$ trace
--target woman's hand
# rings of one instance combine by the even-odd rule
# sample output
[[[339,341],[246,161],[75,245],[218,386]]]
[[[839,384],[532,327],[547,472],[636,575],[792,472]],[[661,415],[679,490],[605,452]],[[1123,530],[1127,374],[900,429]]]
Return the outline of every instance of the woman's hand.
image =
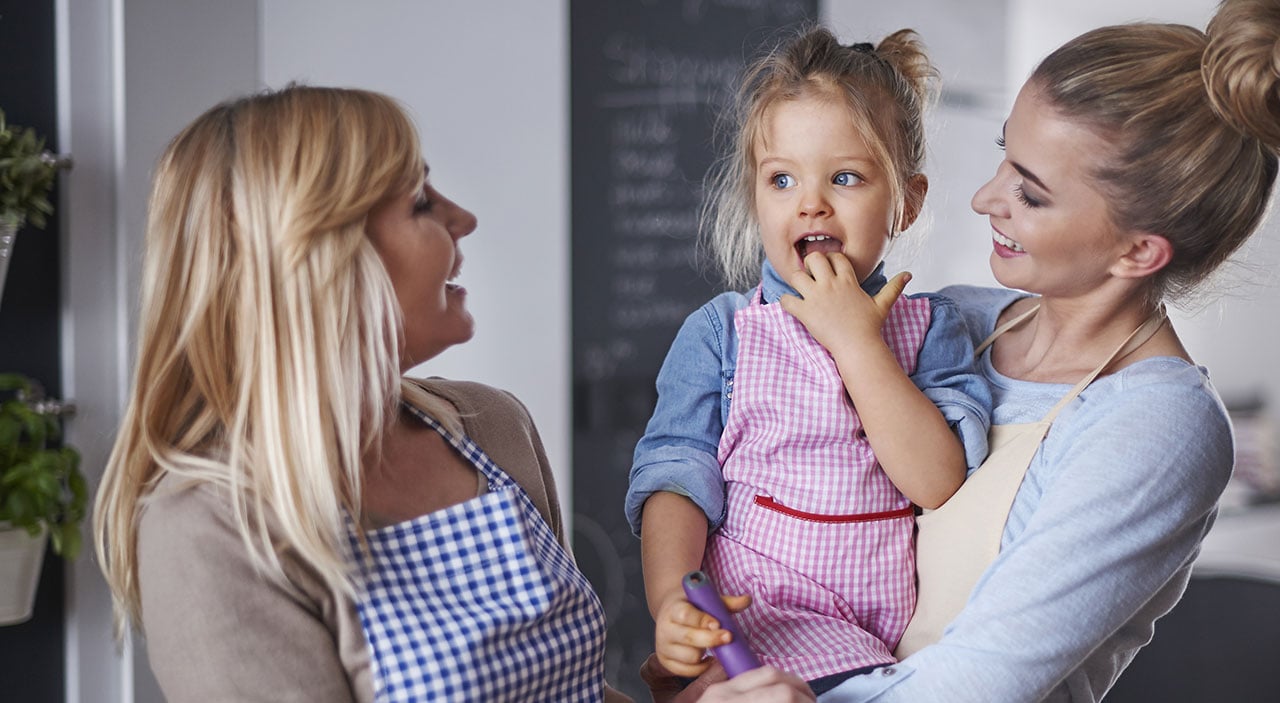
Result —
[[[731,679],[710,685],[699,699],[697,703],[743,702],[741,703],[792,703],[816,701],[816,697],[805,681],[794,675],[769,666],[765,666],[741,674]]]
[[[696,677],[708,669],[714,660],[705,656],[707,649],[729,643],[732,639],[731,632],[721,627],[720,623],[693,605],[680,592],[671,596],[663,603],[656,617],[655,648],[658,662],[670,672],[683,677]],[[741,611],[750,604],[750,595],[723,596],[726,607],[732,612]]]
[[[724,701],[744,701],[748,703],[787,703],[816,701],[815,695],[803,680],[789,673],[767,666],[748,671],[730,680],[718,661],[692,682],[677,677],[657,663],[656,655],[650,655],[641,668],[641,677],[649,685],[654,703],[718,703]]]
[[[804,299],[785,294],[779,301],[783,308],[801,322],[815,339],[829,351],[856,349],[870,343],[882,343],[881,329],[891,309],[911,278],[910,273],[900,273],[889,280],[875,297],[868,296],[862,289],[852,264],[843,254],[814,252],[805,257],[804,263],[808,273],[797,272],[787,281]]]

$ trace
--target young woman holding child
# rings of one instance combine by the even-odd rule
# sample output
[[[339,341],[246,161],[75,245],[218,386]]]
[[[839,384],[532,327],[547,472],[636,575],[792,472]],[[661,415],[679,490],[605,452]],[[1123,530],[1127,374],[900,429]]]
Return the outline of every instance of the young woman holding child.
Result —
[[[992,180],[974,195],[973,208],[990,219],[993,240],[992,271],[1009,290],[956,287],[942,291],[957,301],[979,346],[979,369],[993,389],[995,426],[1050,421],[996,535],[998,555],[963,597],[968,600],[937,641],[871,676],[853,676],[821,697],[822,701],[1100,701],[1184,591],[1200,543],[1210,526],[1233,463],[1231,424],[1205,370],[1194,364],[1162,310],[1162,303],[1192,292],[1259,228],[1273,192],[1280,138],[1280,4],[1272,0],[1225,0],[1204,32],[1181,25],[1143,23],[1100,28],[1073,39],[1039,64],[1017,97],[1000,139],[1006,155]],[[710,672],[698,683],[702,701],[813,700],[790,676],[764,669],[703,689],[721,673]],[[921,552],[934,537],[921,532]],[[952,500],[960,500],[984,468]]]

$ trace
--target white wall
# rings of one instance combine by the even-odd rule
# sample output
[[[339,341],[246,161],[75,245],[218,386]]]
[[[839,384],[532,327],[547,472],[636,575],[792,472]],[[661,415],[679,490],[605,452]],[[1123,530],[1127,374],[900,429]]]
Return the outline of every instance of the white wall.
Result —
[[[864,41],[876,42],[897,29],[910,28],[918,32],[941,75],[942,97],[928,118],[926,170],[931,184],[922,216],[895,246],[886,263],[889,270],[910,270],[914,276],[908,291],[928,291],[953,283],[996,285],[988,266],[990,231],[985,221],[973,214],[969,206],[973,191],[992,174],[1001,157],[995,144],[1009,104],[1004,78],[1008,41],[1005,31],[1006,0],[974,0],[962,4],[935,0],[901,0],[891,3],[844,0],[830,0],[822,5],[822,18],[845,42]]]
[[[60,0],[56,7],[58,66],[59,146],[75,158],[74,168],[62,176],[60,208],[63,241],[62,300],[63,393],[77,403],[77,415],[66,423],[66,441],[81,452],[81,468],[95,485],[108,455],[119,416],[123,370],[123,302],[126,293],[121,290],[114,185],[116,178],[113,62],[117,45],[111,4]],[[67,570],[65,640],[66,691],[68,702],[99,700],[109,703],[123,703],[132,677],[126,664],[132,653],[117,656],[112,643],[111,598],[88,547],[91,543],[86,537],[83,553]]]
[[[1006,85],[1013,89],[1021,85],[1039,60],[1051,51],[1077,35],[1097,27],[1128,22],[1145,21],[1181,23],[1204,29],[1217,4],[1216,0],[1075,0],[1069,3],[1053,3],[1042,0],[1009,0],[1007,30],[1009,41],[1009,59],[1006,75]]]

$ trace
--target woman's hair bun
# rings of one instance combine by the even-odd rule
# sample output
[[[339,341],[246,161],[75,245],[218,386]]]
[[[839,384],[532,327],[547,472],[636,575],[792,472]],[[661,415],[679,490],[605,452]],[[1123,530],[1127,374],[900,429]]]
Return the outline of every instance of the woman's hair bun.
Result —
[[[1208,43],[1204,52],[1201,71],[1212,106],[1222,119],[1239,131],[1260,141],[1273,152],[1280,152],[1280,0],[1226,0],[1207,27]]]

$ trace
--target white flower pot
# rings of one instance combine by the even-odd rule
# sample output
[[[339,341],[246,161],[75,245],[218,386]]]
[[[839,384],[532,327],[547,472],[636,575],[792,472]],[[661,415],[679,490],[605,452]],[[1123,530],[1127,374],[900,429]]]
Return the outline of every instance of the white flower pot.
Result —
[[[16,225],[8,221],[0,220],[0,299],[3,299],[4,285],[18,230]]]
[[[0,526],[0,626],[20,623],[29,619],[32,614],[48,534],[44,529],[36,538],[31,536],[23,529],[13,528],[6,525]]]

